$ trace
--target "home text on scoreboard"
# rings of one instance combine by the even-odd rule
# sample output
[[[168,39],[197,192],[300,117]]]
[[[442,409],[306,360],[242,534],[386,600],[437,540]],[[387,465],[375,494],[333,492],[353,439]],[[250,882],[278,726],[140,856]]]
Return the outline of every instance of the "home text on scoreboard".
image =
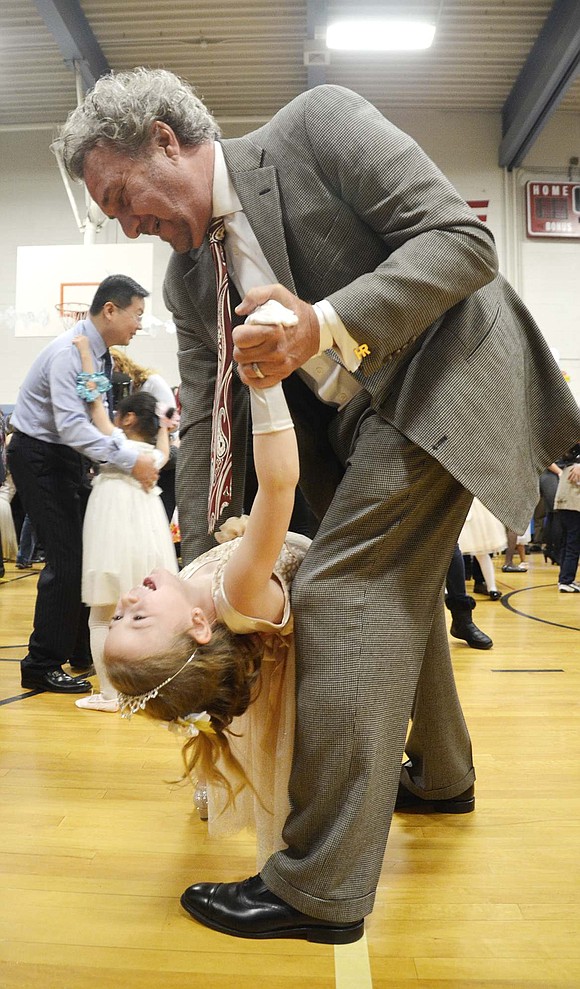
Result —
[[[580,238],[580,185],[568,182],[538,181],[528,181],[526,185],[526,205],[527,233],[531,237]]]

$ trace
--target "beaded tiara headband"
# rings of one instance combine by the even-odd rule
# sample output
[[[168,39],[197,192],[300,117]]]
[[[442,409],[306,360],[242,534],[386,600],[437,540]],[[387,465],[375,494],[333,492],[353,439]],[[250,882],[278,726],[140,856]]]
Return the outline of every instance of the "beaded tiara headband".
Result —
[[[118,693],[118,701],[120,712],[122,718],[129,719],[140,710],[143,710],[148,702],[158,696],[160,690],[174,680],[192,661],[197,653],[197,648],[181,667],[173,674],[156,687],[146,693],[139,695],[127,695],[121,692]]]

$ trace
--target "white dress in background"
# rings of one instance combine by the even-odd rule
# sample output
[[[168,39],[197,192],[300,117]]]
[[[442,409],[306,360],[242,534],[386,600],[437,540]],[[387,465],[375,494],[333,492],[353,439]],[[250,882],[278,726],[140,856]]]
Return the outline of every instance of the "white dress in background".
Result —
[[[101,606],[116,602],[121,594],[141,583],[145,575],[155,568],[163,567],[176,574],[178,569],[175,551],[166,514],[157,487],[146,491],[136,479],[110,464],[104,464],[93,481],[84,521],[83,534],[82,598],[87,605]],[[153,454],[158,463],[162,459],[155,447],[147,443],[125,439],[124,442],[139,453]]]
[[[293,752],[295,709],[295,667],[292,614],[290,604],[290,587],[295,574],[310,544],[308,537],[289,532],[274,569],[284,593],[285,604],[282,621],[278,624],[241,615],[229,603],[223,589],[223,571],[228,558],[239,543],[238,538],[211,549],[182,570],[180,577],[187,580],[201,567],[217,558],[219,562],[213,575],[212,593],[219,621],[236,633],[257,632],[264,636],[265,646],[261,670],[261,685],[257,697],[242,716],[233,719],[231,726],[230,748],[242,766],[255,791],[246,785],[236,796],[234,803],[226,807],[227,797],[224,788],[208,784],[208,825],[211,836],[232,835],[246,828],[256,834],[258,871],[273,852],[285,847],[282,837],[282,828],[289,812],[288,784]],[[220,771],[227,775],[226,767],[219,765]]]
[[[507,538],[505,526],[475,497],[458,540],[461,553],[467,555],[473,555],[503,552],[507,544]]]
[[[3,557],[7,560],[12,560],[16,559],[18,548],[18,540],[13,519],[11,507],[11,502],[15,491],[13,482],[9,474],[6,480],[0,487],[0,530],[2,541]]]

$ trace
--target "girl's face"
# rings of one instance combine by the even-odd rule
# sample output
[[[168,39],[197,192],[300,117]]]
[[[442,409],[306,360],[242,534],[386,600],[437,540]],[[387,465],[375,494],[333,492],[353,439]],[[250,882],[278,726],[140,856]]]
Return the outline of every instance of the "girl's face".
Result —
[[[195,623],[192,613],[200,610],[193,607],[186,583],[167,570],[161,569],[152,572],[140,586],[134,588],[120,598],[111,621],[105,647],[114,655],[122,655],[128,660],[137,660],[143,656],[159,653],[168,648],[176,635],[191,631]]]

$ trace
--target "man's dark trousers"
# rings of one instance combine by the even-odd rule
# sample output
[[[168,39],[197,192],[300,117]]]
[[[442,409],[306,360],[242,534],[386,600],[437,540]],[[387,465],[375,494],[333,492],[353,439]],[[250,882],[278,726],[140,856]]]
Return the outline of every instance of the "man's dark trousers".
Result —
[[[15,430],[8,451],[10,470],[24,506],[31,519],[46,556],[46,563],[39,577],[33,629],[29,642],[28,654],[21,664],[23,671],[38,673],[55,670],[69,659],[80,669],[91,661],[87,624],[87,610],[81,603],[82,527],[86,501],[85,462],[81,455],[67,446],[47,443]]]

